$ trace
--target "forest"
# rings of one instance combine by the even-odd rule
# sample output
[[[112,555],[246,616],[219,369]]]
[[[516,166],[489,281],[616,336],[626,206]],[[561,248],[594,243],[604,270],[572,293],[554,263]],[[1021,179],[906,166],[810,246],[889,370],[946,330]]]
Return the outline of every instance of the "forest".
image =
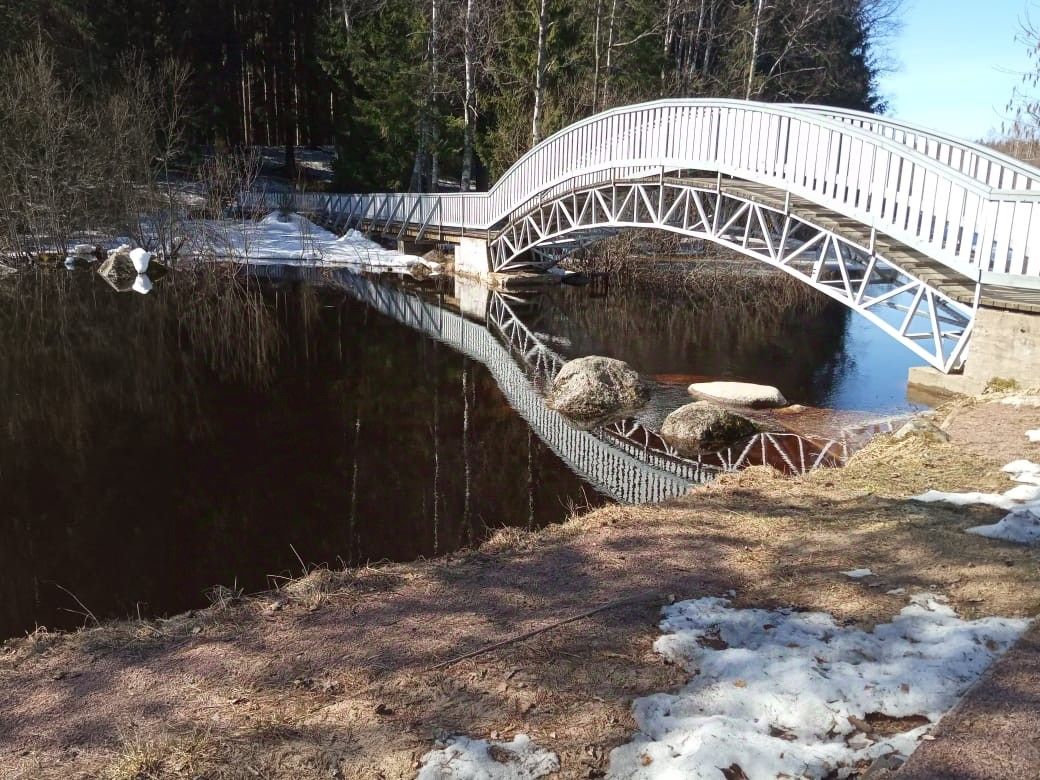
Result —
[[[0,0],[0,50],[11,53],[25,40],[42,40],[77,84],[100,84],[124,78],[129,58],[158,72],[172,60],[186,67],[187,138],[192,148],[224,150],[253,145],[285,147],[285,174],[295,178],[297,148],[334,145],[338,149],[336,187],[356,191],[406,188],[415,191],[483,189],[536,142],[577,119],[610,107],[662,97],[731,97],[769,101],[822,103],[871,111],[884,110],[877,79],[887,66],[885,42],[896,24],[901,0],[118,0]]]

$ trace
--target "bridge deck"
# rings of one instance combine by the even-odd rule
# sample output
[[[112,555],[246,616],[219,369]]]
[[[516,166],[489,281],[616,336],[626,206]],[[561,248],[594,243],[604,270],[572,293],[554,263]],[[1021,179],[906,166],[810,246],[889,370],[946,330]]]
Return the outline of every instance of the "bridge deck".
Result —
[[[971,305],[974,299],[974,281],[916,250],[879,233],[874,242],[880,254],[901,266],[907,271],[935,287],[955,301]],[[803,198],[791,196],[788,203],[794,213],[868,248],[871,238],[869,226],[837,214]],[[984,284],[979,305],[1004,310],[1040,313],[1040,289],[1015,288]],[[784,208],[786,195],[783,191],[763,185],[745,181],[722,180],[722,190],[775,208]],[[715,179],[684,179],[685,183],[697,186],[715,186]]]

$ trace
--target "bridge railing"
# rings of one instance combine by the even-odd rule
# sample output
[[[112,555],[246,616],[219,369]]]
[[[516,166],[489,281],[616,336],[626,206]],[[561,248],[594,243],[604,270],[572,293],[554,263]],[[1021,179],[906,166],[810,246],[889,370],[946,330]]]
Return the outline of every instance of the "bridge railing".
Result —
[[[998,283],[1040,286],[1040,172],[979,146],[903,126],[889,120],[839,110],[764,104],[731,100],[667,100],[610,110],[571,125],[529,150],[487,193],[316,195],[316,206],[348,217],[348,223],[392,229],[403,227],[485,231],[502,227],[519,208],[577,185],[689,170],[710,171],[773,186],[867,225],[970,277]]]
[[[811,105],[792,105],[797,109],[818,114],[885,137],[911,148],[995,190],[1040,190],[1040,171],[1022,162],[982,144],[967,141],[913,124],[883,116],[858,111]]]

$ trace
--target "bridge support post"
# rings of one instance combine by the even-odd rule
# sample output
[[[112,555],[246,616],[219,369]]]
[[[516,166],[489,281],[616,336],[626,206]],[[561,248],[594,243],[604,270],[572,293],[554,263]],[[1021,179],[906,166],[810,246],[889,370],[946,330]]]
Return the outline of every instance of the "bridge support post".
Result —
[[[464,236],[459,238],[458,243],[455,247],[455,273],[473,277],[486,277],[491,271],[489,248],[486,240],[478,238]]]
[[[1040,312],[1012,311],[980,306],[976,315],[968,353],[963,372],[958,374],[944,374],[932,368],[916,367],[910,369],[909,384],[911,388],[942,393],[979,394],[992,380],[1012,380],[1022,387],[1040,387]]]
[[[403,239],[397,239],[397,251],[403,254],[414,255],[422,255],[431,250],[437,247],[437,243],[426,241],[419,242]]]

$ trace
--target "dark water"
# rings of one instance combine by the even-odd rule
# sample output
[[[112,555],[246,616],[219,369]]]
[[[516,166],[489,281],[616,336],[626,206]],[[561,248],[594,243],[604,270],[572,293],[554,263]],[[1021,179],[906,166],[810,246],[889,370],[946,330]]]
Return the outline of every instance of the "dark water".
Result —
[[[727,301],[700,301],[676,294],[661,297],[611,286],[594,292],[588,288],[560,285],[539,294],[522,316],[527,325],[567,358],[596,353],[626,360],[644,374],[659,379],[659,389],[642,416],[650,426],[658,426],[668,412],[690,401],[686,388],[692,381],[725,378],[777,386],[790,403],[845,412],[860,412],[869,417],[903,414],[917,407],[907,398],[906,380],[909,367],[923,362],[878,328],[837,303],[807,289],[793,301],[757,301],[750,308]]]
[[[272,577],[301,573],[297,556],[307,563],[353,564],[383,559],[408,560],[475,545],[500,526],[538,527],[565,519],[572,506],[604,501],[538,438],[507,401],[486,367],[335,290],[298,282],[264,282],[213,269],[169,275],[148,296],[114,292],[91,273],[29,275],[0,285],[0,535],[0,636],[13,636],[39,625],[68,629],[84,623],[74,596],[100,618],[168,614],[206,605],[205,590],[217,584],[254,590],[268,587]],[[850,358],[846,349],[859,338],[856,322],[839,310],[766,312],[753,328],[739,313],[719,314],[625,297],[595,297],[589,289],[560,288],[517,305],[526,321],[560,339],[561,352],[618,354],[649,374],[694,373],[735,375],[780,384],[792,401],[870,409],[899,407],[905,375],[866,351]],[[454,294],[450,287],[425,293],[446,300]]]

